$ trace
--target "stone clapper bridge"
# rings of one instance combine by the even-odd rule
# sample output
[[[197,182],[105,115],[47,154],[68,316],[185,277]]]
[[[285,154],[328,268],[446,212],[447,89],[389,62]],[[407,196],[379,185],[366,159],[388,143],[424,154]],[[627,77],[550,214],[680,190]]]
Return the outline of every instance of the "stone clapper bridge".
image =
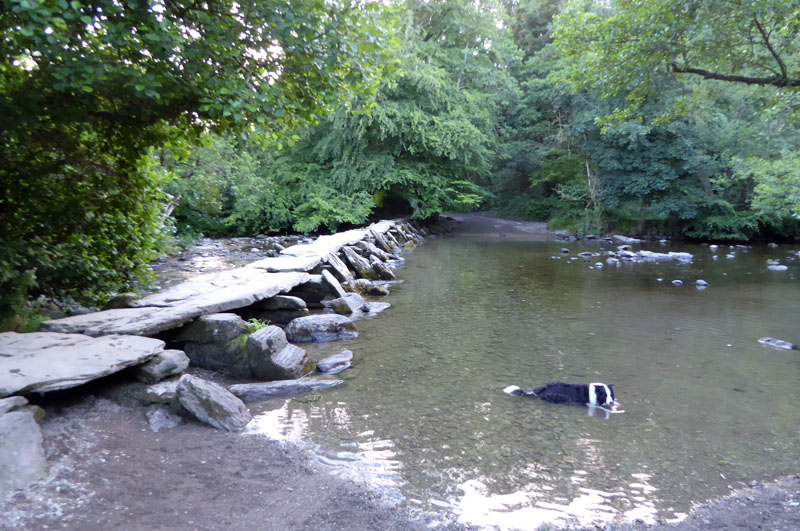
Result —
[[[392,267],[402,260],[397,254],[418,244],[428,233],[405,220],[384,220],[364,228],[318,237],[314,242],[287,247],[276,257],[266,258],[235,269],[202,275],[132,302],[129,306],[43,322],[40,332],[22,334],[10,331],[0,335],[0,495],[42,477],[47,466],[41,446],[42,436],[35,419],[39,410],[22,396],[74,387],[128,369],[138,381],[120,385],[109,393],[122,402],[157,406],[147,412],[152,425],[157,416],[165,426],[180,421],[174,414],[181,412],[220,429],[239,431],[250,421],[250,415],[239,396],[248,401],[317,390],[339,384],[341,380],[300,378],[315,367],[303,349],[292,343],[342,339],[358,335],[349,313],[388,308],[387,303],[366,303],[360,294],[383,295],[389,293],[372,280],[396,280]],[[191,365],[220,371],[239,378],[267,382],[226,387],[183,373]],[[353,354],[343,350],[331,363],[320,364],[329,375],[348,367]],[[245,318],[256,318],[287,325],[285,329],[271,325],[251,333]],[[310,315],[309,309],[325,306],[336,312]],[[182,350],[165,350],[166,341],[182,345]]]

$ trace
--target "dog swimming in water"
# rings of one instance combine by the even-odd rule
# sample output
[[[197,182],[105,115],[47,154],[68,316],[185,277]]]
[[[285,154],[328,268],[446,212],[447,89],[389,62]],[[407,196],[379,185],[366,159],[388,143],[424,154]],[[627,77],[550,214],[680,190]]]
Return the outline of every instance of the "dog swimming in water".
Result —
[[[503,390],[506,394],[517,396],[533,396],[549,402],[563,404],[585,404],[591,406],[610,406],[614,404],[614,397],[613,386],[601,383],[579,384],[558,383],[549,383],[545,386],[526,391],[515,385],[508,386]]]

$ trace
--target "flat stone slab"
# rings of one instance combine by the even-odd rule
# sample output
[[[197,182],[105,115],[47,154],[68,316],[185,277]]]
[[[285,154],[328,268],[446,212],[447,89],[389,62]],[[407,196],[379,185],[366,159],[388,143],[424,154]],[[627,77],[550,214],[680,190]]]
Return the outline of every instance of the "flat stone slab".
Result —
[[[320,236],[313,242],[309,244],[300,244],[289,247],[281,251],[281,255],[288,255],[302,257],[315,256],[324,257],[337,252],[343,247],[349,245],[353,245],[369,236],[372,229],[379,234],[384,234],[396,226],[397,221],[393,220],[384,220],[379,222],[375,223],[364,229],[354,229],[329,235]]]
[[[153,335],[166,330],[177,328],[195,319],[203,314],[201,309],[189,307],[174,308],[148,307],[141,308],[128,308],[107,310],[43,322],[41,326],[42,331],[75,334],[83,334],[94,337],[113,334],[132,335]]]
[[[160,340],[138,336],[111,335],[95,338],[77,334],[64,334],[40,332],[25,334],[8,332],[0,334],[0,397],[15,394],[24,394],[32,392],[42,392],[70,388],[145,362],[163,351],[165,343]]]
[[[249,263],[244,267],[262,269],[269,272],[307,272],[319,265],[322,260],[321,256],[304,256],[280,255],[282,256],[267,258]]]
[[[308,281],[309,275],[301,272],[271,273],[263,269],[248,267],[240,268],[201,276],[174,286],[168,289],[145,297],[135,302],[135,306],[190,307],[201,310],[201,314],[217,313],[248,306],[259,300],[269,298],[283,292],[287,292],[298,285]]]
[[[257,301],[269,298],[309,281],[308,273],[272,273],[262,270],[243,267],[197,278],[177,285],[159,293],[155,293],[135,302],[136,307],[109,310],[48,321],[42,324],[42,330],[63,333],[77,333],[92,336],[99,336],[112,334],[153,335],[163,331],[177,328],[201,316],[249,306]]]

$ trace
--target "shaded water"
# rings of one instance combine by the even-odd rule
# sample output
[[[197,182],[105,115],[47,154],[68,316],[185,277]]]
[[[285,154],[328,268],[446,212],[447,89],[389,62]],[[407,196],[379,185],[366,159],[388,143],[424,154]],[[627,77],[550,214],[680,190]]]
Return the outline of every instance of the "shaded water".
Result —
[[[317,359],[349,347],[355,354],[355,366],[340,375],[346,384],[310,397],[264,403],[249,430],[280,439],[310,442],[323,465],[370,484],[398,502],[477,525],[530,529],[544,523],[677,519],[695,503],[725,494],[752,481],[796,472],[800,451],[800,412],[796,398],[800,383],[800,352],[770,349],[756,343],[763,335],[799,342],[800,284],[793,277],[800,265],[786,259],[788,248],[740,250],[729,260],[721,248],[716,262],[706,246],[648,247],[655,251],[680,250],[695,253],[694,263],[632,264],[592,270],[582,260],[554,259],[564,242],[464,235],[430,240],[408,255],[389,299],[393,307],[374,318],[357,322],[362,336],[352,341],[313,346],[308,352]],[[501,393],[508,384],[530,387],[550,381],[612,383],[622,412],[606,418],[601,410],[590,416],[586,407],[558,406]],[[614,246],[601,243],[572,243],[570,255]],[[790,267],[788,272],[766,272],[765,259],[779,258]],[[712,285],[701,291],[692,284],[701,277]],[[685,280],[683,287],[670,284],[672,278]]]

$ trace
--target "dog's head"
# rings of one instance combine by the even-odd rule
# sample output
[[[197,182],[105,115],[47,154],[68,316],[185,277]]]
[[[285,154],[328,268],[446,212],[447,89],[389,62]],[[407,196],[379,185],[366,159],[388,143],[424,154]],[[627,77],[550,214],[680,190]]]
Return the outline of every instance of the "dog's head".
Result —
[[[589,404],[594,405],[602,405],[600,406],[611,405],[614,403],[614,399],[613,386],[600,383],[591,383],[589,386]]]

